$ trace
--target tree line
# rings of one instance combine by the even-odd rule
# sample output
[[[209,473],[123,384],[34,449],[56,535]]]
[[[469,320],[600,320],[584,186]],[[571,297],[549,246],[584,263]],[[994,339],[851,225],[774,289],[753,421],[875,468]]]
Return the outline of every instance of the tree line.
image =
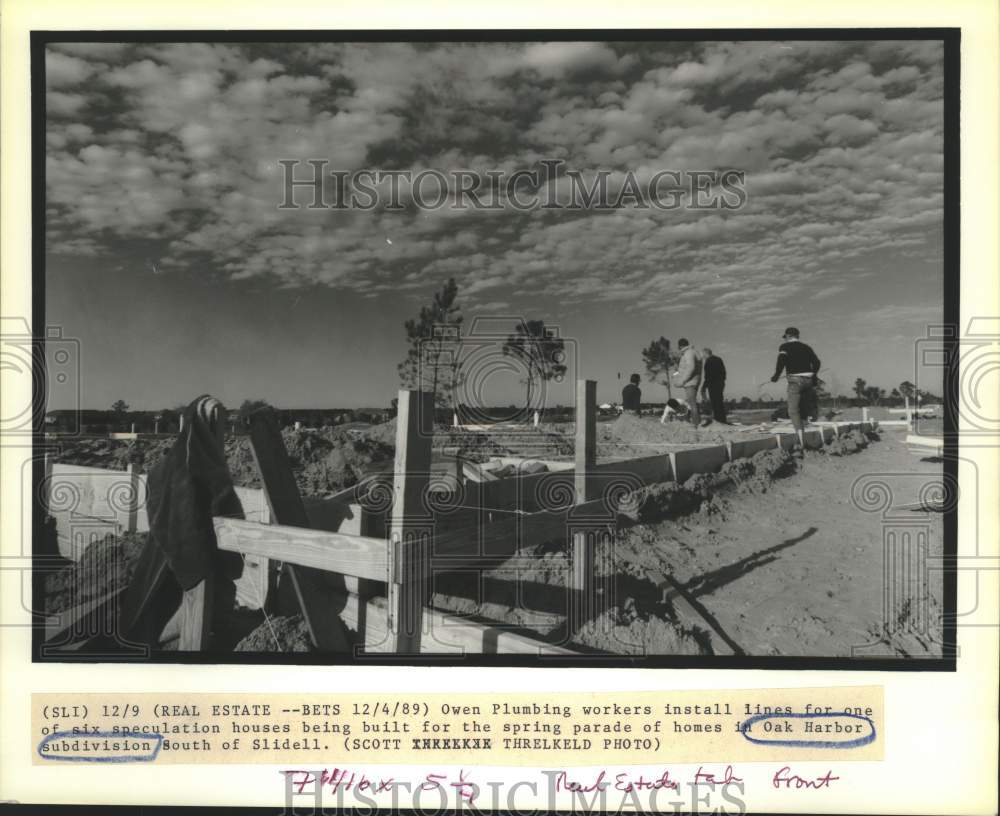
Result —
[[[463,343],[470,338],[463,336],[464,318],[461,311],[458,286],[454,278],[450,278],[413,317],[406,320],[403,326],[407,352],[397,366],[400,388],[431,391],[437,408],[456,410],[468,373],[464,368]],[[543,319],[520,319],[504,339],[496,338],[499,356],[517,361],[522,372],[521,383],[525,388],[525,404],[530,406],[538,388],[547,381],[563,376],[567,372],[565,342]],[[648,379],[665,387],[667,399],[672,397],[671,373],[679,364],[680,352],[662,335],[640,351]],[[876,406],[889,402],[900,403],[906,398],[913,402],[939,399],[905,380],[889,392],[859,377],[853,382],[854,399],[841,395],[838,399]],[[119,426],[139,418],[152,418],[164,428],[176,428],[185,405],[155,411],[130,412],[128,404],[120,398],[112,404],[107,423]],[[381,421],[383,413],[395,415],[397,401],[394,397],[385,413],[374,409],[309,410],[308,424],[337,424],[354,421]],[[245,399],[235,414],[240,423],[253,411],[269,403],[260,399]],[[745,397],[726,400],[731,406],[748,407],[764,400]],[[819,380],[820,399],[833,397]]]

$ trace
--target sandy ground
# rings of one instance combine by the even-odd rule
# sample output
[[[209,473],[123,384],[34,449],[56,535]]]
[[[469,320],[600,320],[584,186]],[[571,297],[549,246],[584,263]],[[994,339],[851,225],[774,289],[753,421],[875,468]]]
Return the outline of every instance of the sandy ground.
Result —
[[[879,512],[865,512],[852,503],[852,487],[863,474],[920,474],[916,477],[884,477],[894,490],[894,505],[916,502],[922,485],[940,481],[941,463],[924,461],[907,451],[900,436],[885,434],[882,441],[863,451],[839,459],[808,452],[797,474],[775,482],[766,493],[729,497],[719,512],[632,528],[619,549],[620,559],[653,582],[661,574],[670,574],[715,622],[715,627],[730,644],[751,655],[851,656],[854,648],[886,640],[890,642],[855,655],[940,655],[940,648],[924,635],[902,632],[915,620],[916,608],[892,623],[902,631],[886,639],[882,619],[886,585],[883,536],[890,527]],[[928,556],[939,556],[943,546],[942,515],[910,510],[910,520],[924,524],[929,534]],[[931,573],[925,596],[930,621],[942,612],[941,572]]]
[[[881,441],[842,458],[808,451],[787,477],[719,490],[696,511],[626,527],[611,554],[616,578],[611,610],[566,638],[565,554],[543,548],[531,554],[539,560],[536,568],[486,574],[480,588],[445,580],[435,603],[457,612],[475,613],[540,631],[553,640],[621,654],[678,654],[742,653],[752,655],[872,656],[939,656],[940,647],[918,629],[921,610],[933,622],[941,614],[941,572],[930,572],[926,590],[918,595],[927,606],[900,607],[888,634],[882,620],[886,584],[883,537],[886,526],[881,513],[863,511],[852,503],[852,487],[865,474],[896,474],[882,477],[894,491],[893,505],[915,502],[923,485],[940,481],[941,465],[908,453],[900,435],[886,434]],[[907,520],[927,529],[930,557],[941,554],[943,530],[942,517],[934,512],[908,511]],[[672,601],[680,593],[688,603]]]
[[[919,619],[936,620],[941,611],[941,572],[931,571],[921,603],[894,607],[891,632],[882,624],[885,584],[883,533],[888,529],[880,512],[866,512],[851,502],[854,483],[868,474],[895,474],[881,477],[893,492],[893,506],[915,501],[925,485],[940,481],[941,465],[908,452],[902,430],[884,432],[881,440],[860,449],[851,439],[795,460],[773,451],[730,465],[720,477],[695,477],[684,486],[650,487],[634,523],[625,523],[613,548],[601,552],[613,581],[604,612],[575,631],[567,631],[566,547],[556,542],[527,551],[529,567],[489,570],[478,581],[465,574],[438,577],[433,605],[461,614],[473,614],[536,632],[551,641],[599,651],[626,654],[686,654],[743,653],[753,655],[873,656],[938,655],[940,647],[920,631]],[[52,612],[102,589],[101,574],[126,579],[143,536],[91,548],[77,567],[49,577],[47,605]],[[607,423],[604,431],[622,456],[622,445],[675,444],[679,430],[653,421],[628,419]],[[301,619],[272,620],[240,646],[251,651],[274,649],[276,627],[281,650],[308,649]],[[347,438],[316,440],[306,436],[286,440],[296,461],[324,465],[332,457],[342,463],[342,449],[355,447]],[[941,553],[943,528],[940,514],[906,510],[905,520],[927,531],[929,556]],[[359,444],[359,458],[385,453],[386,443],[379,437]],[[712,431],[753,438],[740,429]],[[470,441],[461,434],[448,436],[449,443]],[[243,460],[233,470],[243,475],[249,463]],[[478,443],[489,448],[502,444],[493,439]],[[250,629],[262,621],[247,620]]]
[[[630,414],[622,414],[618,419],[598,425],[598,458],[605,459],[627,456],[636,457],[685,448],[723,444],[729,440],[745,440],[759,438],[768,434],[764,426],[731,425],[713,422],[697,427],[686,421],[669,421],[661,424],[657,417],[637,417]]]

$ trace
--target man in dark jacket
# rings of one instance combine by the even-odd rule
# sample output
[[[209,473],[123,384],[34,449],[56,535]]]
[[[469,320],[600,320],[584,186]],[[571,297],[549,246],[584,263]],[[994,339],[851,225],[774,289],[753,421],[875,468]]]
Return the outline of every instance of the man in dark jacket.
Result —
[[[630,378],[630,383],[623,388],[622,393],[622,405],[623,411],[627,411],[636,415],[640,415],[641,397],[641,389],[638,387],[642,377],[637,373],[633,373]]]
[[[782,337],[784,341],[779,348],[774,375],[771,378],[771,382],[777,382],[784,369],[787,380],[787,399],[789,416],[796,431],[801,433],[803,429],[803,418],[808,419],[817,417],[816,386],[816,378],[821,366],[819,359],[811,347],[799,339],[799,329],[792,327],[788,327]]]
[[[703,399],[707,391],[711,406],[713,417],[716,422],[724,423],[727,421],[724,403],[724,390],[726,378],[726,371],[724,363],[720,357],[713,355],[711,348],[703,348],[703,378],[702,393]]]

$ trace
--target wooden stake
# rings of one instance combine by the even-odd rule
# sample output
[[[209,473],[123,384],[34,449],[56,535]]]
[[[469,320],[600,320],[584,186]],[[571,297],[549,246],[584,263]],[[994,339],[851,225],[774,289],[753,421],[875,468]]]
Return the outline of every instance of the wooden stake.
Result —
[[[575,481],[576,503],[583,503],[594,497],[588,493],[592,488],[591,472],[596,463],[596,381],[588,380],[578,380],[576,398],[575,468]]]
[[[213,600],[212,587],[214,576],[210,576],[192,588],[184,592],[180,610],[180,629],[178,645],[178,651],[200,651],[208,647],[212,623],[210,611]]]
[[[42,481],[42,493],[39,497],[40,504],[44,507],[47,513],[50,507],[53,476],[54,454],[50,451],[44,453]]]
[[[575,471],[575,503],[580,505],[594,498],[591,494],[594,489],[593,470],[596,464],[596,380],[578,380],[576,399]],[[572,569],[570,591],[570,636],[597,611],[597,590],[595,578],[595,534],[591,531],[573,533]]]
[[[308,528],[309,520],[301,498],[273,410],[266,409],[254,413],[250,419],[251,448],[260,474],[269,510],[269,518],[273,523],[290,526]],[[282,570],[289,579],[315,646],[322,651],[348,653],[351,647],[346,629],[331,598],[330,587],[326,586],[327,575],[319,570],[285,563]]]
[[[419,653],[424,606],[428,599],[430,575],[429,569],[431,522],[426,502],[430,467],[434,409],[434,395],[428,391],[400,390],[398,396],[397,426],[388,590],[388,629],[395,653]]]
[[[130,463],[126,469],[129,475],[130,486],[129,501],[127,510],[126,531],[130,533],[136,532],[138,520],[140,477],[140,468]]]

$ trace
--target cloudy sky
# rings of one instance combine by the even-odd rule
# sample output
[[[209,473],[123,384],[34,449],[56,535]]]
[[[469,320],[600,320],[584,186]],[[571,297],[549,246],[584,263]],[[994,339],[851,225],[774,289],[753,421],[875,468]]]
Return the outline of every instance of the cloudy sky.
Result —
[[[121,397],[136,408],[170,407],[207,391],[231,404],[256,396],[286,407],[386,405],[397,389],[396,364],[406,353],[402,324],[451,276],[457,278],[464,315],[502,316],[491,331],[519,316],[551,322],[572,344],[577,372],[599,381],[599,399],[613,399],[631,371],[642,371],[640,348],[660,334],[712,346],[728,363],[730,396],[751,395],[770,374],[783,327],[798,325],[824,361],[824,378],[846,394],[857,375],[889,388],[915,376],[913,342],[942,319],[943,110],[942,46],[932,42],[699,43],[60,44],[47,47],[47,320],[81,341],[83,405],[102,408]],[[282,210],[281,159],[326,159],[330,168],[519,170],[553,158],[586,175],[601,170],[647,178],[660,169],[745,171],[748,202],[738,210],[490,211]],[[523,391],[508,374],[491,384],[490,400],[507,404]],[[571,393],[556,388],[551,399],[571,403]],[[643,385],[651,399],[660,387]]]

